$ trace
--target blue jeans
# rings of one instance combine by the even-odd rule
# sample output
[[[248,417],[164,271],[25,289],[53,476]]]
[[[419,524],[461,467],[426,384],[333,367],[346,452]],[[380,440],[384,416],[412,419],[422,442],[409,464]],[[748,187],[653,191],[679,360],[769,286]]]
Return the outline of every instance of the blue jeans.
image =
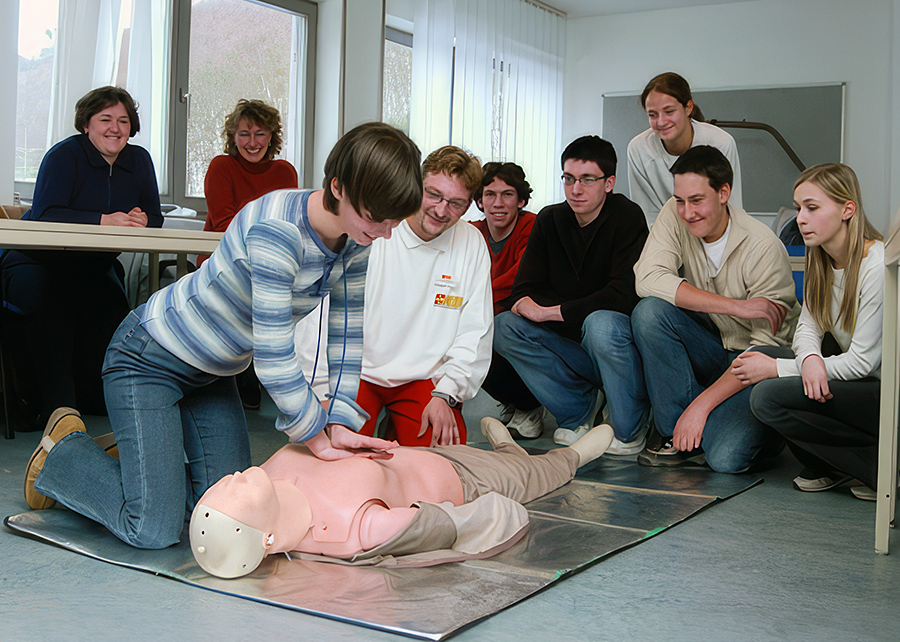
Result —
[[[110,420],[118,444],[119,460],[108,455],[84,432],[73,433],[58,442],[51,451],[34,486],[39,492],[98,522],[128,544],[141,548],[158,549],[177,543],[183,529],[186,509],[190,509],[208,487],[226,475],[250,466],[250,451],[246,421],[233,377],[221,378],[191,367],[158,345],[140,324],[139,309],[128,316],[118,328],[107,351],[103,372],[104,390]]]
[[[599,310],[588,316],[582,326],[582,340],[580,344],[511,312],[505,312],[495,317],[494,349],[511,363],[534,395],[555,417],[560,428],[574,429],[590,420],[598,389],[604,390],[609,408],[610,420],[617,438],[626,442],[631,441],[646,420],[649,412],[649,404],[644,386],[641,361],[631,336],[629,317],[619,312]]]
[[[694,399],[725,372],[739,352],[729,351],[723,348],[718,330],[707,315],[686,311],[655,297],[641,299],[631,317],[635,341],[643,360],[646,384],[654,414],[656,429],[665,437],[671,437],[677,422],[683,412]],[[754,416],[750,408],[751,385],[723,402],[710,413],[702,434],[701,447],[706,454],[706,461],[717,472],[744,472],[764,447],[775,438],[774,433]]]

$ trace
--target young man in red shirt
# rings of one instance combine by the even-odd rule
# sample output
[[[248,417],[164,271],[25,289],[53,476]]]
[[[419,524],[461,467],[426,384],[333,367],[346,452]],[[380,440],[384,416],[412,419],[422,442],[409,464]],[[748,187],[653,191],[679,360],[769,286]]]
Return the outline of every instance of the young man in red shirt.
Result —
[[[486,219],[474,222],[487,242],[491,260],[491,277],[495,316],[511,308],[510,298],[517,271],[536,217],[534,213],[524,210],[532,192],[522,167],[514,163],[489,162],[484,165],[481,187],[475,194],[476,205],[484,212]],[[502,404],[500,420],[524,438],[538,438],[543,431],[543,408],[507,360],[495,351],[492,356],[491,365],[482,388]]]

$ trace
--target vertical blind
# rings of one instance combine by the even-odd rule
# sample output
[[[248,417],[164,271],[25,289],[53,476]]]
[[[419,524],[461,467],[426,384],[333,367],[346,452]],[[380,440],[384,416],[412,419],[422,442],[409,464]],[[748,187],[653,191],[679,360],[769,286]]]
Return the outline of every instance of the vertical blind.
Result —
[[[425,154],[442,145],[455,144],[479,156],[482,161],[516,162],[523,167],[534,191],[531,209],[560,200],[559,165],[565,44],[565,20],[560,16],[523,0],[429,0],[421,3],[416,19],[416,43],[413,49],[413,102],[411,118],[411,135]]]

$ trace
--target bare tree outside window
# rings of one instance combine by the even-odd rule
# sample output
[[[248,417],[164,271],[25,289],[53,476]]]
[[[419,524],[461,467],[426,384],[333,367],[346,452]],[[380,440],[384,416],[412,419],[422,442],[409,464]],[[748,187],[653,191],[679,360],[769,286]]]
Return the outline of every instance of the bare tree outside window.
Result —
[[[412,88],[412,35],[386,26],[385,32],[384,75],[382,120],[409,135],[410,123]]]
[[[52,76],[55,52],[58,12],[58,0],[32,0],[27,3],[20,3],[19,17],[16,139],[15,181],[35,181],[42,158],[47,150],[48,127]]]
[[[289,141],[294,132],[287,131],[292,118],[289,114],[293,49],[293,20],[304,19],[288,12],[242,0],[192,0],[191,17],[189,87],[190,97],[187,136],[187,171],[186,196],[202,197],[205,174],[212,158],[224,152],[221,132],[225,117],[241,98],[263,100],[280,111],[285,128],[285,140]]]

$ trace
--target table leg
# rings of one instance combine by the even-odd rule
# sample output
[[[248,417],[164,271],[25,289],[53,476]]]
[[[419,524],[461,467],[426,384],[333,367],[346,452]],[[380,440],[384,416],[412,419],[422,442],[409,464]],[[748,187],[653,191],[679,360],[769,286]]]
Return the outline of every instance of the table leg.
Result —
[[[877,553],[888,555],[889,549],[890,529],[893,525],[895,516],[897,485],[897,457],[898,403],[898,383],[900,376],[898,353],[898,282],[898,265],[894,263],[886,266],[885,273],[882,374],[877,483],[877,498],[875,528],[875,548]]]
[[[159,262],[159,253],[155,252],[151,252],[149,255],[149,266],[150,288],[150,292],[151,294],[159,290],[160,285]]]

